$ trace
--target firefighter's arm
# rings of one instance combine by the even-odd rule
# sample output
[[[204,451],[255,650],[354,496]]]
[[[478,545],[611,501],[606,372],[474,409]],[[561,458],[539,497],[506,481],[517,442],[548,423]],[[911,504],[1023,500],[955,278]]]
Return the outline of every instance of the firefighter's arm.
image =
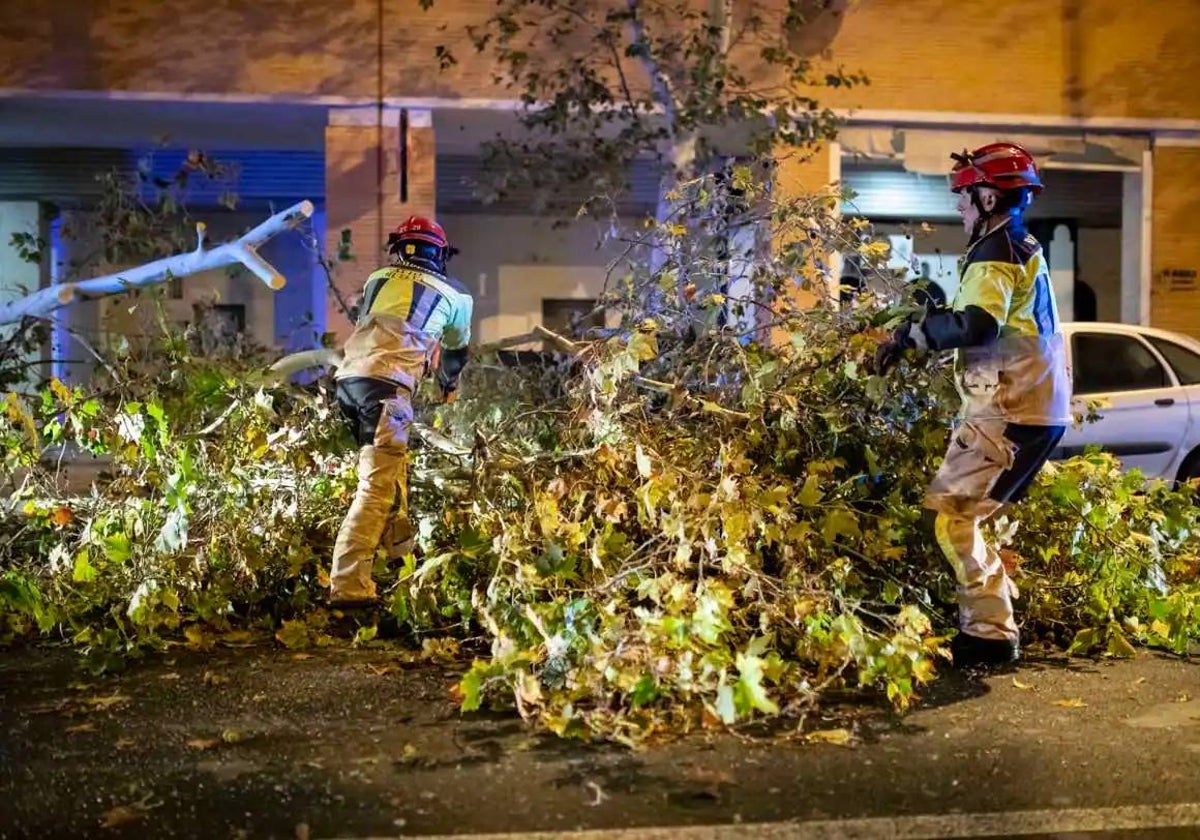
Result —
[[[912,326],[908,337],[914,347],[921,349],[940,350],[987,345],[996,340],[1002,325],[1006,323],[1019,268],[1012,264],[988,261],[970,264],[964,271],[953,307],[930,310],[922,321]]]
[[[459,378],[469,359],[470,328],[473,308],[473,299],[466,295],[461,295],[450,321],[443,334],[441,351],[436,375],[443,394],[444,401],[449,402],[455,398]]]
[[[989,261],[970,264],[963,273],[953,306],[928,309],[922,321],[906,323],[876,349],[873,369],[880,374],[885,374],[898,363],[905,350],[945,350],[963,347],[984,346],[996,340],[1002,325],[1007,322],[1008,311],[1016,283],[1016,273],[1019,269],[1014,265]]]

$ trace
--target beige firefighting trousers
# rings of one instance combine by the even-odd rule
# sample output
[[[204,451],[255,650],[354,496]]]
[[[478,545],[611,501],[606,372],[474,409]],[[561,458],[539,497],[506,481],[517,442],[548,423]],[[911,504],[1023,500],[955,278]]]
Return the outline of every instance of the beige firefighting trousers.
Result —
[[[359,452],[356,493],[338,534],[334,548],[330,600],[336,602],[366,601],[375,598],[376,590],[372,575],[376,552],[386,535],[389,554],[393,554],[413,536],[407,515],[407,483],[408,435],[413,416],[411,398],[405,390],[397,390],[395,395],[383,400],[372,442],[362,445]]]
[[[936,512],[935,531],[939,546],[954,569],[957,581],[961,631],[985,639],[1018,640],[1018,629],[1014,619],[1012,601],[1017,595],[1016,587],[1009,578],[997,550],[984,541],[981,526],[1004,507],[1004,501],[992,499],[992,491],[1001,475],[1013,466],[1015,447],[1005,436],[1006,423],[1001,419],[962,422],[952,436],[946,456],[926,494],[925,506]]]

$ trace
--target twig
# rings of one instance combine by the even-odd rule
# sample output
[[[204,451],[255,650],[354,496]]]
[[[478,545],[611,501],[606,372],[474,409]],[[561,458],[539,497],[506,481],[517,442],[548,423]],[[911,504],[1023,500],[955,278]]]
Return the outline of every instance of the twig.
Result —
[[[124,388],[126,384],[113,366],[74,328],[68,327],[67,332],[70,337],[79,344],[98,362],[102,365],[118,387]]]

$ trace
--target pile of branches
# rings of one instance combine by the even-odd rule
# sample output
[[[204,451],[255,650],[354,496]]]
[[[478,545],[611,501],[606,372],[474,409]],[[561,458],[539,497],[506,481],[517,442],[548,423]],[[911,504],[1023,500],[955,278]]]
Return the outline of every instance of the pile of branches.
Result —
[[[613,283],[603,303],[615,314],[607,330],[544,338],[551,349],[517,364],[508,349],[477,352],[454,404],[423,407],[414,434],[410,500],[418,548],[396,567],[381,558],[375,569],[390,612],[410,640],[450,640],[478,654],[458,686],[463,709],[508,705],[556,733],[629,742],[772,716],[804,714],[836,688],[869,687],[905,708],[939,671],[954,621],[954,582],[920,510],[923,490],[944,450],[955,399],[946,358],[912,358],[888,379],[870,374],[865,363],[908,302],[883,293],[843,310],[820,302],[821,252],[833,245],[873,260],[884,255],[862,228],[809,206],[771,212],[778,225],[796,224],[798,246],[762,256],[744,301],[713,281],[709,228],[675,223],[652,231],[656,270],[635,263]],[[181,639],[201,647],[222,634],[271,633],[289,647],[330,642],[322,600],[333,536],[353,489],[352,450],[323,384],[304,389],[270,381],[261,363],[191,359],[183,341],[167,340],[157,375],[111,367],[116,380],[86,392],[53,383],[34,402],[9,393],[0,438],[8,486],[0,520],[0,629],[10,637],[70,638],[102,665]],[[1106,455],[1092,454],[1047,468],[1027,501],[993,526],[1023,593],[1018,605],[1027,643],[1042,639],[1082,653],[1130,654],[1137,643],[1183,651],[1200,633],[1197,511],[1187,490],[1143,486]],[[108,475],[85,495],[64,496],[45,460],[47,444],[68,445],[109,457]],[[819,305],[789,306],[796,277],[805,278]],[[766,300],[771,320],[741,317]]]

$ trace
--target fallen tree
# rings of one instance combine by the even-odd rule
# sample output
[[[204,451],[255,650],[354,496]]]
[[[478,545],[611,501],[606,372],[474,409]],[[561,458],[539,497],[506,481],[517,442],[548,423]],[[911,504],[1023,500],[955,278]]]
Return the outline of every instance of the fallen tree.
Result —
[[[237,264],[244,266],[272,290],[280,290],[287,280],[258,253],[258,248],[272,237],[299,224],[313,214],[313,204],[308,201],[302,201],[272,216],[235,240],[212,248],[206,248],[206,227],[202,222],[196,225],[197,244],[194,251],[160,259],[118,272],[81,281],[63,283],[40,289],[21,298],[0,305],[0,325],[18,322],[27,317],[46,317],[56,309],[78,300],[117,294],[214,269]]]
[[[474,660],[459,686],[462,708],[508,707],[558,734],[628,742],[786,715],[801,720],[836,690],[879,690],[901,709],[938,673],[955,610],[953,580],[921,518],[920,496],[943,451],[954,398],[944,359],[913,359],[888,380],[868,374],[864,365],[890,321],[910,304],[901,295],[867,298],[851,309],[790,307],[797,280],[795,255],[781,254],[757,263],[754,294],[742,302],[707,293],[664,303],[648,291],[672,280],[645,268],[651,246],[694,247],[695,233],[660,229],[623,234],[642,256],[618,262],[605,303],[621,316],[613,334],[529,335],[556,348],[535,365],[501,364],[499,348],[477,350],[453,405],[422,404],[414,438],[410,499],[419,550],[392,569],[381,554],[376,576],[402,638],[439,657],[463,651]],[[133,376],[114,358],[120,388],[99,381],[90,392],[54,383],[34,402],[9,393],[0,430],[4,476],[27,470],[0,509],[0,631],[10,638],[69,639],[98,668],[113,667],[147,649],[273,638],[290,648],[336,643],[322,602],[333,538],[354,489],[352,447],[323,379],[303,390],[279,383],[289,364],[191,358],[178,338],[166,334],[159,351],[168,376]],[[995,526],[1023,593],[1017,604],[1027,642],[1122,657],[1141,643],[1183,653],[1200,634],[1200,517],[1187,492],[1156,485],[1147,492],[1108,455],[1091,454],[1046,469],[1027,502]],[[775,223],[805,225],[816,248],[856,249],[869,264],[882,254],[862,223],[817,212],[827,195],[768,207]],[[37,455],[57,441],[111,457],[109,471],[86,493],[63,496]],[[767,303],[771,316],[749,335],[705,319],[705,312]],[[786,338],[777,344],[760,340],[768,327]],[[301,361],[337,363],[333,350]],[[370,640],[378,626],[365,625],[354,642]]]

